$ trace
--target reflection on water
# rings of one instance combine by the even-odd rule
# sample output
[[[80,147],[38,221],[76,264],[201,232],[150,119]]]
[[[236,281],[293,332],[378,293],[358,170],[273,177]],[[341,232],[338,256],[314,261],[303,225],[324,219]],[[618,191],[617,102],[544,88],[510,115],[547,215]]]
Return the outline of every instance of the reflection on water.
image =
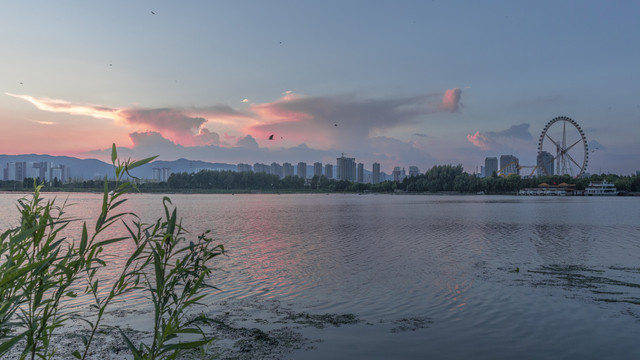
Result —
[[[257,299],[282,302],[298,312],[313,314],[353,314],[376,326],[356,325],[335,330],[313,351],[296,353],[294,358],[490,358],[627,358],[640,356],[640,349],[634,336],[640,329],[637,321],[640,277],[638,262],[640,255],[640,200],[625,198],[538,198],[499,196],[368,196],[336,195],[171,195],[186,226],[194,236],[209,228],[225,247],[228,256],[219,257],[213,282],[219,289],[209,298],[212,304]],[[137,212],[146,223],[162,217],[161,195],[132,195],[124,210]],[[100,195],[69,194],[70,201],[80,205],[69,209],[69,213],[91,219],[98,215]],[[1,194],[0,218],[3,225],[17,221],[11,213],[16,196]],[[126,299],[127,306],[141,306],[143,298],[137,293]],[[108,250],[116,258],[128,250],[126,242]]]

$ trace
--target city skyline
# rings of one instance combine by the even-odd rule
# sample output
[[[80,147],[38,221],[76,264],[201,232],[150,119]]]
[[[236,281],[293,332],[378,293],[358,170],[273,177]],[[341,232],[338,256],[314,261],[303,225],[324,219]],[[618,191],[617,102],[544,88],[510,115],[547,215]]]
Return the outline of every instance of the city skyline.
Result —
[[[462,165],[470,174],[488,158],[512,153],[524,166],[537,164],[536,140],[550,119],[566,115],[581,125],[589,142],[589,173],[633,174],[640,169],[638,78],[639,50],[629,45],[637,42],[636,14],[640,3],[566,2],[421,2],[297,2],[190,3],[113,1],[107,4],[63,3],[8,3],[0,16],[0,27],[7,35],[0,75],[4,80],[0,92],[0,154],[42,153],[109,160],[111,143],[117,143],[119,155],[138,159],[159,154],[159,160],[188,159],[228,163],[317,162],[332,163],[340,152],[365,164],[379,163],[388,173],[396,166],[426,169],[443,164]]]

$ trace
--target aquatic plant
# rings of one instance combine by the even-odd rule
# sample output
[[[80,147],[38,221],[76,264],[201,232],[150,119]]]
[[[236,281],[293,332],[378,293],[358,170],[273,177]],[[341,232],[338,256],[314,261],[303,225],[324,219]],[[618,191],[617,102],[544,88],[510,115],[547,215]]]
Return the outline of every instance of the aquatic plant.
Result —
[[[121,334],[136,359],[175,359],[182,351],[200,348],[214,340],[202,330],[201,325],[211,321],[205,317],[186,318],[186,310],[196,304],[206,295],[201,292],[209,286],[206,282],[212,270],[209,261],[224,251],[222,245],[214,245],[212,239],[206,233],[189,242],[177,216],[177,209],[169,210],[170,200],[165,197],[163,202],[166,218],[149,225],[143,224],[135,213],[117,211],[126,200],[123,196],[137,187],[124,176],[132,177],[129,171],[153,160],[153,157],[137,161],[119,161],[114,143],[112,150],[112,159],[116,176],[116,183],[104,180],[103,199],[100,213],[90,235],[85,221],[79,240],[75,241],[60,237],[61,231],[76,219],[64,218],[65,203],[59,207],[55,199],[44,202],[39,195],[43,185],[35,184],[33,196],[18,201],[21,218],[21,225],[0,234],[0,358],[19,344],[24,344],[19,359],[51,359],[57,351],[51,344],[52,335],[70,319],[80,319],[89,326],[88,336],[80,335],[82,347],[69,354],[78,359],[86,359],[107,308],[118,297],[132,291],[146,291],[154,307],[154,329],[151,344],[140,343],[136,348],[122,329]],[[116,278],[106,282],[100,280],[100,273],[113,266],[103,255],[105,247],[123,241],[133,241],[134,246]],[[61,305],[63,301],[74,298],[80,295],[91,295],[93,315],[81,317]],[[125,236],[104,238],[105,231],[116,223],[122,223],[129,233]],[[194,341],[181,341],[180,334],[199,334],[203,339]]]
[[[138,243],[148,244],[144,251],[147,261],[139,273],[143,276],[142,286],[151,298],[154,308],[153,340],[151,344],[141,343],[136,347],[123,330],[120,331],[135,359],[175,359],[182,351],[202,348],[214,339],[206,335],[201,326],[210,324],[214,321],[202,315],[189,319],[186,310],[200,301],[206,295],[201,292],[206,288],[211,287],[206,281],[212,271],[208,261],[224,252],[223,245],[213,245],[213,239],[207,236],[208,232],[198,236],[197,240],[188,242],[185,237],[186,232],[177,217],[177,209],[169,210],[171,200],[164,196],[163,203],[166,218],[162,221],[158,220],[152,227],[136,224],[135,228],[129,228],[130,235]],[[178,342],[174,341],[179,335],[194,334],[201,336],[201,340]]]
[[[19,227],[5,231],[0,238],[0,254],[2,258],[0,266],[0,339],[0,357],[19,341],[24,339],[26,344],[19,358],[50,358],[56,352],[50,348],[50,340],[55,329],[59,327],[68,319],[68,314],[59,306],[62,299],[76,296],[69,288],[77,278],[79,263],[73,248],[65,239],[57,237],[71,220],[63,217],[63,207],[55,206],[55,199],[44,203],[40,196],[41,185],[35,187],[32,199],[19,199],[18,206],[21,216],[21,223]]]

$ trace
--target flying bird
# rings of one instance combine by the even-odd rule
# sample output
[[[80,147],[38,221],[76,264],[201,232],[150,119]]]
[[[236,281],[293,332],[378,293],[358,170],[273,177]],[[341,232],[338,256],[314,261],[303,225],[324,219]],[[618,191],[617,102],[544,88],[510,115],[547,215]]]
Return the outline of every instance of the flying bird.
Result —
[[[339,124],[334,124],[335,127],[339,126],[337,125]]]
[[[156,13],[153,11],[151,11],[151,14],[155,15]]]
[[[273,140],[274,136],[274,134],[271,134],[268,139],[269,140]]]

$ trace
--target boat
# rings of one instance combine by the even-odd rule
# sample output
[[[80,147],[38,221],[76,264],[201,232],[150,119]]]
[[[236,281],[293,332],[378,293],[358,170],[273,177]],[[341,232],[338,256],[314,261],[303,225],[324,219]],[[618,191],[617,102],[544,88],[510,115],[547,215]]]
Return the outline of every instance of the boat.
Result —
[[[585,188],[584,195],[589,196],[614,196],[619,194],[614,184],[610,183],[606,181],[594,181],[590,182],[588,186]]]

